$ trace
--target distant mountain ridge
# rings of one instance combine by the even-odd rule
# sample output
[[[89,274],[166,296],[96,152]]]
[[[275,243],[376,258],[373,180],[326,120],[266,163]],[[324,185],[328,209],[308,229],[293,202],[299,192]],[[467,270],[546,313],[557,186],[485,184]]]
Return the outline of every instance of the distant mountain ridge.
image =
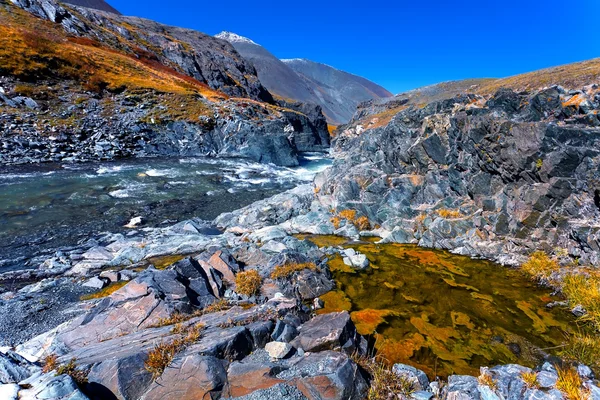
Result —
[[[69,4],[77,6],[83,7],[109,12],[120,15],[120,12],[110,5],[103,0],[63,0],[63,2]]]
[[[330,66],[304,59],[292,59],[280,60],[266,49],[250,39],[231,32],[222,32],[215,37],[229,41],[241,55],[253,64],[257,71],[260,80],[270,92],[280,97],[291,100],[312,103],[320,105],[329,122],[334,125],[346,123],[351,119],[358,105],[365,101],[384,98],[394,96],[388,90],[364,78],[342,71]]]

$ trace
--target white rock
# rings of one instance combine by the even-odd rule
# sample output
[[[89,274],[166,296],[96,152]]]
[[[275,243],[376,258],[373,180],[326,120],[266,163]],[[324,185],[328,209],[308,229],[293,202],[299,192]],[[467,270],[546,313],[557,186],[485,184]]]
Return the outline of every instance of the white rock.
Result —
[[[143,220],[142,217],[135,217],[128,221],[130,222],[123,227],[128,228],[130,228],[131,229],[136,227],[141,224],[142,224]]]
[[[285,357],[289,354],[293,347],[289,343],[279,342],[270,342],[266,344],[265,349],[269,354],[270,357],[276,359],[281,359]]]
[[[18,398],[19,386],[16,384],[0,384],[0,399],[9,400],[17,400]]]

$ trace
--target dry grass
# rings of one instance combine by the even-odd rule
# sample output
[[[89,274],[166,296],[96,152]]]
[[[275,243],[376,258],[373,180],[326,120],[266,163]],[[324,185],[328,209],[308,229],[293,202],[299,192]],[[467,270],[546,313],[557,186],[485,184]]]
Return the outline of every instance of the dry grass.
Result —
[[[200,339],[204,326],[199,324],[182,329],[179,333],[185,335],[168,343],[162,343],[158,344],[148,353],[148,357],[145,362],[145,369],[153,375],[153,379],[158,378],[164,371],[172,361],[176,355],[186,347],[196,342]]]
[[[48,373],[52,371],[57,369],[59,366],[58,360],[58,356],[55,354],[51,354],[47,356],[46,356],[43,361],[43,366],[42,370],[44,373]]]
[[[335,137],[335,132],[337,128],[337,126],[329,124],[328,123],[327,128],[329,133],[332,138]]]
[[[533,371],[529,371],[531,372],[524,372],[521,374],[521,378],[524,382],[527,387],[531,389],[535,389],[539,388],[539,384],[537,380],[537,376],[538,376],[537,372]]]
[[[210,98],[225,98],[223,95],[211,89],[206,85],[159,62],[148,51],[142,54],[128,53],[89,39],[68,37],[60,25],[41,20],[14,6],[0,8],[0,73],[14,76],[24,81],[34,81],[45,78],[69,79],[79,83],[87,90],[100,93],[105,90],[119,91],[126,89],[149,89],[164,93],[171,93],[183,95],[198,94]]]
[[[343,210],[338,213],[330,219],[336,230],[340,228],[343,221],[347,221],[353,224],[357,229],[362,230],[367,230],[371,229],[371,224],[367,216],[363,216],[357,217],[357,211],[348,209],[347,210]]]
[[[173,325],[185,322],[196,316],[193,314],[185,314],[176,312],[165,318],[161,318],[155,323],[148,327],[150,328],[155,328]]]
[[[75,381],[77,385],[81,387],[87,384],[88,380],[87,376],[89,371],[85,371],[77,368],[76,365],[76,359],[73,358],[66,364],[59,365],[56,369],[56,376],[62,375],[64,374],[68,375]]]
[[[584,275],[582,274],[568,274],[563,278],[562,287],[562,291],[567,298],[571,306],[581,305],[586,310],[586,314],[581,317],[581,320],[589,323],[598,331],[600,331],[600,278],[596,273]]]
[[[355,353],[352,356],[353,361],[367,371],[371,377],[369,391],[367,397],[368,400],[385,400],[408,397],[413,393],[415,389],[410,381],[405,377],[395,374],[388,363],[384,362],[376,357],[370,358],[364,356],[360,356]]]
[[[546,282],[550,279],[552,274],[560,269],[560,267],[557,261],[551,258],[543,251],[535,251],[525,263],[521,265],[522,270],[536,280]]]
[[[579,334],[571,335],[568,339],[564,347],[560,350],[559,355],[567,360],[582,363],[596,369],[600,369],[600,339],[595,335],[587,334],[583,334]]]
[[[581,400],[588,399],[589,395],[586,390],[582,386],[582,381],[577,371],[573,368],[564,369],[562,368],[557,368],[558,378],[556,384],[556,388],[562,392],[567,400]]]
[[[121,281],[112,283],[106,287],[96,292],[90,294],[82,295],[79,299],[83,301],[102,298],[109,296],[113,293],[120,289],[128,283],[128,281]]]
[[[310,262],[308,263],[290,263],[280,266],[276,267],[271,274],[271,279],[277,279],[286,278],[297,272],[303,271],[303,270],[307,269],[315,271],[318,269],[315,263]]]
[[[463,217],[462,213],[458,210],[444,209],[440,209],[436,211],[439,216],[443,218],[450,219],[455,219]]]
[[[354,222],[355,226],[360,230],[370,230],[371,228],[371,224],[369,220],[366,216],[362,216],[357,218]]]
[[[339,217],[350,221],[354,221],[356,218],[357,213],[355,210],[351,210],[347,209],[349,210],[343,210],[338,213],[338,215]]]
[[[481,86],[476,92],[480,94],[493,94],[500,88],[510,88],[517,91],[526,90],[535,90],[556,84],[561,85],[569,89],[578,89],[593,82],[597,82],[600,78],[600,58],[544,69],[511,77],[489,81],[481,84]]]
[[[478,381],[480,385],[488,386],[494,392],[497,388],[498,384],[496,380],[492,378],[492,377],[488,372],[484,372],[478,377]]]
[[[248,296],[252,296],[258,293],[262,284],[262,279],[258,271],[254,270],[250,270],[246,271],[240,272],[236,275],[236,292],[240,294]]]

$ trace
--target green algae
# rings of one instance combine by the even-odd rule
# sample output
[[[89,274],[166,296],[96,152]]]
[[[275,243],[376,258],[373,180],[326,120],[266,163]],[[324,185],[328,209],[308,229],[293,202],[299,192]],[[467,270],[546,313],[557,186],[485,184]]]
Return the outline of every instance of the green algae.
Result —
[[[506,268],[493,263],[411,245],[385,244],[379,245],[369,241],[348,243],[344,238],[326,236],[302,236],[320,246],[339,246],[350,247],[368,256],[373,268],[357,272],[344,266],[339,255],[329,260],[338,289],[322,297],[326,306],[321,312],[348,310],[360,333],[373,336],[378,354],[389,363],[403,362],[424,370],[430,377],[437,376],[445,377],[451,374],[467,374],[478,375],[480,366],[515,363],[533,367],[540,361],[543,354],[564,343],[565,336],[577,329],[571,316],[562,309],[546,309],[546,304],[557,299],[549,295],[548,290],[539,287],[527,279],[517,270]]]

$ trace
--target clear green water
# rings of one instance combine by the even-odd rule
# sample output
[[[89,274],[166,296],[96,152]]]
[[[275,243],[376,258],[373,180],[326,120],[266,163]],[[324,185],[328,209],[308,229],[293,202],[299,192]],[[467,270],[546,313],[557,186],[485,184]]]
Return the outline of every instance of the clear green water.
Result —
[[[399,362],[410,364],[424,370],[430,377],[454,374],[478,374],[480,366],[514,363],[534,366],[564,342],[566,333],[578,329],[569,314],[560,308],[548,309],[545,304],[560,299],[551,297],[548,291],[535,285],[520,272],[489,262],[408,245],[382,244],[365,243],[343,244],[367,255],[372,267],[363,272],[356,272],[345,266],[339,256],[329,262],[339,289],[322,297],[325,302],[324,312],[349,310],[360,333],[373,336],[378,353],[390,363]],[[343,238],[322,237],[307,237],[321,246],[342,244]]]

